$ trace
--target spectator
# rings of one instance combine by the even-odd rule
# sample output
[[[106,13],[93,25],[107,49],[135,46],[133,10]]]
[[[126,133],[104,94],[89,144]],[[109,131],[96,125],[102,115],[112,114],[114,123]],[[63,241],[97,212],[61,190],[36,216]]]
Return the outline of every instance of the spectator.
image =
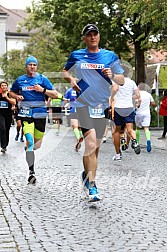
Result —
[[[167,128],[167,90],[165,90],[164,93],[164,97],[161,102],[160,107],[159,113],[162,117],[163,115],[163,120],[164,124],[163,127],[163,131],[162,136],[158,138],[158,140],[162,140],[166,138]]]
[[[0,94],[0,125],[1,147],[1,152],[5,153],[7,151],[7,147],[9,142],[9,133],[12,121],[12,114],[13,114],[12,110],[12,106],[16,104],[16,100],[10,97],[10,95],[8,91],[8,83],[4,81],[2,83],[1,81],[0,87],[2,91]]]

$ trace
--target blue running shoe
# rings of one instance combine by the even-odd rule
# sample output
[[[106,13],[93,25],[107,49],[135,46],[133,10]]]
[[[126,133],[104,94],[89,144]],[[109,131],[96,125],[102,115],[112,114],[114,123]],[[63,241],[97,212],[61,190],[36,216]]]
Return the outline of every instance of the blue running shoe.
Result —
[[[19,135],[19,134],[18,132],[15,138],[15,141],[18,141]]]
[[[20,142],[24,142],[24,140],[22,136],[20,139]]]
[[[84,170],[81,175],[81,179],[83,187],[83,189],[88,196],[89,194],[89,186],[88,175],[87,177]]]
[[[89,189],[89,202],[93,202],[100,201],[99,193],[97,188],[95,184],[94,185],[94,186],[90,188]]]
[[[149,140],[147,140],[147,152],[151,152],[151,141]]]

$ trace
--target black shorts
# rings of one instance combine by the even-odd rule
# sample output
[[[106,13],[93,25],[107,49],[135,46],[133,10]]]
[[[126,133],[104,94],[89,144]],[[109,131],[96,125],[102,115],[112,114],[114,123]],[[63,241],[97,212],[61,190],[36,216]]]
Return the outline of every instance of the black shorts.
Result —
[[[60,107],[52,107],[52,113],[56,115],[56,114],[60,114],[62,112],[62,108]]]
[[[17,115],[15,115],[15,119],[16,121],[21,120],[22,122],[23,117],[21,117]]]
[[[25,126],[25,122],[28,122],[26,123],[30,124],[34,123],[34,128],[42,133],[46,132],[45,131],[46,122],[46,118],[38,119],[40,118],[33,118],[26,117],[22,118],[23,127]]]
[[[80,124],[83,134],[90,130],[91,129],[95,129],[96,133],[96,137],[97,139],[101,139],[103,136],[106,126],[108,122],[108,121],[107,117],[101,118],[91,118],[89,114],[88,107],[86,106],[78,108],[77,109],[77,113]],[[105,116],[109,115],[108,114],[106,110],[105,112]]]
[[[127,115],[123,116],[120,114],[116,112],[118,111],[114,110],[114,122],[116,126],[122,126],[122,130],[123,128],[126,124],[127,123],[134,123],[135,118],[135,114],[134,111]]]

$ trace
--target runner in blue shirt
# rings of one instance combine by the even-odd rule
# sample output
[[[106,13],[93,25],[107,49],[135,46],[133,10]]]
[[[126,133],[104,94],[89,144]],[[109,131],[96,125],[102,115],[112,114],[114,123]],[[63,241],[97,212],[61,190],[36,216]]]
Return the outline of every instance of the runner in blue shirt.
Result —
[[[104,131],[106,127],[107,120],[105,118],[105,111],[109,104],[110,88],[111,80],[115,82],[119,85],[123,85],[124,81],[123,70],[120,65],[119,60],[115,53],[111,51],[99,48],[100,35],[98,27],[93,24],[87,24],[82,31],[83,40],[87,48],[73,51],[70,55],[65,65],[64,71],[64,77],[77,92],[77,97],[76,106],[78,117],[84,137],[85,143],[85,150],[83,160],[84,171],[82,174],[82,180],[84,188],[87,191],[90,201],[99,201],[100,199],[96,185],[95,180],[99,148]]]
[[[66,92],[64,96],[64,98],[65,98],[70,101],[70,115],[68,116],[70,121],[70,123],[73,129],[74,134],[76,138],[77,142],[75,146],[75,150],[77,151],[81,148],[81,144],[83,140],[83,137],[80,125],[79,126],[78,117],[76,112],[75,103],[77,98],[77,94],[75,90],[73,88],[69,88]]]
[[[26,74],[21,76],[16,79],[11,88],[10,95],[14,98],[18,100],[19,104],[19,111],[18,116],[22,117],[23,128],[24,134],[26,138],[26,160],[28,164],[29,168],[29,174],[28,183],[35,183],[36,181],[35,173],[34,168],[34,161],[35,157],[34,154],[34,150],[40,148],[44,134],[45,130],[46,119],[47,113],[47,109],[45,105],[45,95],[49,96],[53,98],[58,98],[60,95],[53,87],[52,83],[43,75],[38,73],[37,70],[38,62],[36,58],[30,55],[26,60]]]

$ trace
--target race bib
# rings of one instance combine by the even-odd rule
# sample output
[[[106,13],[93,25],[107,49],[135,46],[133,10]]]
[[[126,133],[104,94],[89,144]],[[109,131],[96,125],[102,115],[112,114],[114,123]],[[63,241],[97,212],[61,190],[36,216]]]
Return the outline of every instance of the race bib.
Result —
[[[19,111],[18,116],[25,117],[32,117],[32,109],[30,108],[25,108],[21,107]]]
[[[8,102],[6,101],[0,101],[0,108],[8,108]]]
[[[94,107],[90,107],[89,105],[89,114],[91,118],[104,118],[105,117],[103,105],[101,104]]]

